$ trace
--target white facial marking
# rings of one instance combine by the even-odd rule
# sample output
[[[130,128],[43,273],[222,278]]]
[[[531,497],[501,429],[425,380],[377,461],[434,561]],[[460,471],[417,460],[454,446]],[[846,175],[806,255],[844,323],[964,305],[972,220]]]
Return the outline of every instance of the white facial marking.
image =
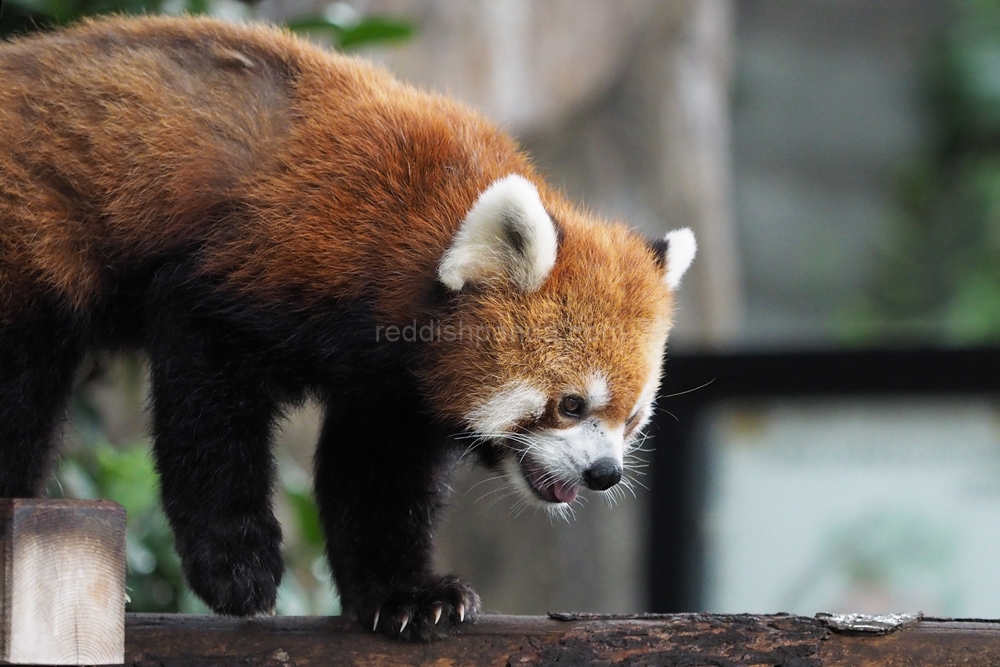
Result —
[[[615,459],[621,466],[624,456],[624,425],[610,427],[597,418],[589,418],[569,428],[542,430],[531,434],[532,446],[524,454],[540,465],[554,478],[579,485],[583,485],[583,472],[597,460],[609,457]]]
[[[466,282],[478,282],[497,277],[507,277],[524,292],[536,291],[544,282],[555,264],[557,249],[557,234],[553,223],[540,200],[536,187],[522,176],[510,175],[496,181],[482,193],[463,221],[450,248],[443,254],[437,274],[443,284],[454,291],[460,290]]]
[[[538,506],[552,511],[553,503],[542,501],[537,497],[522,473],[521,465],[525,458],[530,458],[532,464],[539,466],[544,470],[543,480],[550,482],[557,481],[579,487],[585,487],[583,476],[585,470],[598,459],[612,457],[622,466],[624,456],[623,437],[623,427],[608,429],[595,419],[592,424],[582,423],[567,429],[550,429],[531,434],[532,447],[516,456],[504,460],[503,469],[506,477],[521,493],[525,499]]]
[[[486,436],[497,435],[508,431],[526,418],[538,418],[543,414],[546,402],[546,395],[525,380],[516,380],[507,383],[497,391],[466,414],[466,419],[474,432]]]
[[[679,286],[682,278],[690,266],[696,254],[697,246],[693,232],[688,228],[683,228],[666,233],[665,239],[667,243],[666,260],[666,270],[665,281],[669,289],[674,290]]]
[[[601,409],[610,403],[611,395],[606,374],[599,372],[595,372],[589,377],[586,384],[586,397],[588,408],[594,410]]]

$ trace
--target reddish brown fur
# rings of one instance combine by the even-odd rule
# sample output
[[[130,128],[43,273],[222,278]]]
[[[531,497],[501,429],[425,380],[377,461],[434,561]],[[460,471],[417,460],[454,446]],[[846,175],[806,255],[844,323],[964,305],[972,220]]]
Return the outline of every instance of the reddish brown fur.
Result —
[[[444,363],[428,375],[441,416],[458,419],[469,407],[460,397],[482,394],[483,386],[470,386],[469,367],[482,367],[478,378],[531,377],[553,386],[575,381],[581,368],[614,369],[615,385],[607,416],[623,422],[646,377],[650,354],[658,358],[669,323],[670,299],[647,245],[623,227],[602,225],[545,185],[512,140],[479,115],[457,102],[417,91],[368,63],[324,51],[288,34],[263,27],[236,26],[205,19],[141,18],[91,22],[43,40],[18,40],[0,50],[0,248],[0,322],[44,289],[84,311],[99,292],[105,264],[126,263],[196,241],[209,247],[202,270],[224,276],[230,287],[258,301],[309,304],[332,295],[347,300],[371,297],[384,322],[404,324],[425,316],[421,297],[457,227],[481,191],[497,178],[516,172],[533,181],[564,234],[555,270],[540,292],[523,295],[504,285],[485,297],[467,298],[457,312],[465,325],[483,321],[498,332],[526,329],[533,338],[518,344],[466,345],[436,358]],[[213,222],[237,204],[249,212],[238,230]],[[569,341],[572,357],[543,343],[554,339]],[[49,169],[26,169],[24,155]],[[571,307],[574,332],[561,331]]]
[[[463,432],[477,439],[479,457],[549,505],[566,506],[581,485],[604,491],[621,480],[625,424],[652,401],[673,306],[659,252],[621,224],[604,224],[545,185],[511,138],[458,102],[416,91],[368,63],[330,53],[269,27],[232,25],[206,19],[116,18],[0,45],[0,498],[37,493],[76,366],[89,348],[145,347],[150,365],[153,445],[165,509],[189,585],[217,612],[249,616],[273,608],[282,571],[280,527],[271,509],[274,469],[270,439],[283,405],[314,395],[327,410],[316,454],[315,490],[332,570],[346,611],[382,633],[424,640],[448,634],[478,614],[478,596],[461,580],[432,572],[431,533],[453,462],[446,436]],[[486,253],[500,268],[456,283],[436,274],[469,210],[498,178],[518,190],[486,222],[524,223],[524,229],[490,227]],[[380,329],[409,325],[441,332],[432,342],[393,343],[378,337]],[[544,457],[522,435],[574,432],[579,452],[551,437]],[[528,185],[511,174],[531,181],[560,233],[552,272],[553,231]],[[503,272],[526,267],[539,279],[519,284]],[[586,415],[564,408],[585,395],[591,403]]]
[[[582,392],[588,372],[605,370],[611,374],[612,402],[597,414],[611,424],[625,423],[653,367],[658,368],[669,326],[670,296],[656,273],[649,270],[651,260],[648,248],[623,226],[580,228],[592,221],[571,217],[569,208],[561,211],[549,204],[549,209],[567,227],[556,266],[547,283],[536,293],[522,294],[511,288],[499,288],[493,295],[469,297],[469,309],[459,309],[456,319],[486,323],[490,335],[472,337],[478,342],[442,351],[438,378],[444,386],[432,395],[441,398],[438,409],[452,417],[455,408],[446,397],[481,395],[485,388],[474,386],[467,369],[477,367],[476,377],[498,387],[510,379],[526,378],[551,397],[574,385]],[[546,416],[550,421],[556,418],[553,404],[549,404]]]

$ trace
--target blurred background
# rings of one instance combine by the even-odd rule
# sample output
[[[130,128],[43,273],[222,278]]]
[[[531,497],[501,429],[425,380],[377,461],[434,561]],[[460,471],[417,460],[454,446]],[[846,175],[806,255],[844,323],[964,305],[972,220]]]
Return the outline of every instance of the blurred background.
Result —
[[[1000,3],[996,0],[531,0],[259,0],[2,0],[0,31],[9,35],[105,11],[208,12],[228,19],[284,22],[330,45],[377,59],[405,80],[470,101],[520,139],[554,183],[608,217],[625,219],[650,236],[691,225],[699,239],[699,255],[681,290],[662,397],[639,493],[613,506],[593,496],[568,524],[491,502],[489,474],[465,465],[438,539],[439,565],[471,580],[490,611],[521,614],[551,611],[904,612],[980,617],[1000,617],[1000,416],[997,399],[1000,328]],[[81,381],[51,495],[115,498],[129,509],[130,610],[204,610],[184,588],[156,497],[145,426],[142,360],[96,359]],[[279,513],[285,526],[290,571],[281,590],[279,614],[336,612],[310,494],[310,458],[320,416],[314,406],[291,414],[280,435]],[[775,368],[776,379],[767,392],[754,379]]]

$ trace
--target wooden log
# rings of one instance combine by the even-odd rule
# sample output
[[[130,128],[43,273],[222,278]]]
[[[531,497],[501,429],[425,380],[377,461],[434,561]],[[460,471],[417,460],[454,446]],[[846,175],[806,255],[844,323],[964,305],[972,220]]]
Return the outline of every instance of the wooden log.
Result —
[[[203,667],[295,667],[355,665],[466,665],[508,667],[584,665],[770,667],[865,667],[902,665],[981,666],[1000,664],[1000,621],[994,622],[912,618],[895,624],[837,623],[834,619],[779,615],[728,615],[694,614],[625,616],[570,615],[543,617],[487,616],[452,639],[425,645],[405,644],[360,630],[356,624],[343,618],[294,617],[241,620],[207,616],[159,615],[129,615],[126,622],[126,664],[136,667],[184,666]]]
[[[125,509],[112,502],[38,499],[1,499],[0,504],[0,662],[13,664],[82,665],[121,664],[124,659],[125,572]]]

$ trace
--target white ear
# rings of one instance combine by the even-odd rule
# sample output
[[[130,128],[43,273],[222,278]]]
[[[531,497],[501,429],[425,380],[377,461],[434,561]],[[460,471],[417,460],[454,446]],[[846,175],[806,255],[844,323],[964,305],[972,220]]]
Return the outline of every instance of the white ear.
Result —
[[[665,281],[669,289],[674,290],[679,286],[682,278],[690,266],[696,254],[697,246],[693,232],[688,227],[668,232],[664,239],[666,246],[666,268]]]
[[[498,277],[507,277],[524,292],[531,292],[541,287],[555,264],[557,249],[557,236],[555,227],[540,200],[536,187],[522,176],[510,175],[496,181],[482,193],[464,219],[450,247],[442,257],[438,270],[438,276],[442,283],[452,290],[458,291],[467,283],[476,283]]]

